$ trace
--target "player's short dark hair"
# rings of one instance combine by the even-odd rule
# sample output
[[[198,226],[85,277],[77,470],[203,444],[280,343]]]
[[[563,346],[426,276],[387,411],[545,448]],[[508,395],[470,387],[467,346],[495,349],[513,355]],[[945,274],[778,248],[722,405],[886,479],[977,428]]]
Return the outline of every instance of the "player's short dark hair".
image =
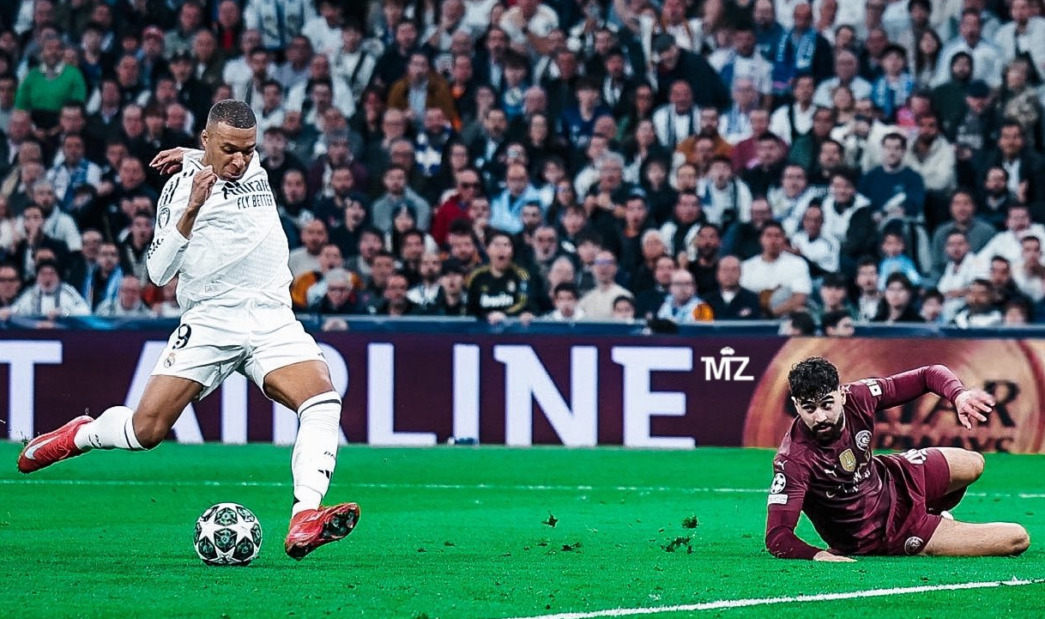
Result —
[[[832,363],[821,357],[812,357],[795,364],[788,374],[789,389],[792,397],[801,401],[818,401],[826,394],[837,389],[840,385],[838,370]]]
[[[232,99],[228,99],[217,102],[213,105],[208,115],[207,123],[208,127],[221,123],[237,129],[248,129],[256,127],[257,123],[256,117],[250,106],[244,102]]]

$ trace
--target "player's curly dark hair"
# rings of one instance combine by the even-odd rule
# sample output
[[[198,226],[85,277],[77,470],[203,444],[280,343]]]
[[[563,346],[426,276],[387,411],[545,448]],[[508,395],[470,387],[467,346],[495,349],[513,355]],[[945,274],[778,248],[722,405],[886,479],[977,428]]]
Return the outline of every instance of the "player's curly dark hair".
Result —
[[[826,394],[838,388],[840,381],[837,368],[829,361],[821,357],[811,357],[794,365],[788,374],[788,380],[791,394],[795,399],[805,401],[818,401]]]

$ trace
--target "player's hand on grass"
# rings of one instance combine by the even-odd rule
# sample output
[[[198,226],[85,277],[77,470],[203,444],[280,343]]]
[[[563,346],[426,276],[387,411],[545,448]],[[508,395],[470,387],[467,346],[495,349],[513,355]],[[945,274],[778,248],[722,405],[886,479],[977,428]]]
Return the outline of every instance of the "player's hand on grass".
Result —
[[[833,554],[827,551],[819,551],[813,558],[814,561],[825,562],[855,562],[855,560],[849,557]]]
[[[194,176],[190,195],[189,208],[194,209],[200,209],[210,196],[211,192],[218,178],[212,166],[207,166]]]
[[[982,423],[987,421],[986,414],[990,413],[995,403],[994,397],[982,390],[974,389],[964,391],[957,396],[954,403],[959,422],[967,429],[972,429],[971,419],[975,419]]]

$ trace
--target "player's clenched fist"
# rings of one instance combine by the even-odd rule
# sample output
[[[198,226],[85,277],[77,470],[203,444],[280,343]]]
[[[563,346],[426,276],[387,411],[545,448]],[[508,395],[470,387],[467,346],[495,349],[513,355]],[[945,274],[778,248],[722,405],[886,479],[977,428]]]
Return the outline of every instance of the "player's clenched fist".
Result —
[[[218,178],[212,166],[206,166],[194,176],[190,193],[189,206],[190,209],[200,209],[210,196],[211,192]]]

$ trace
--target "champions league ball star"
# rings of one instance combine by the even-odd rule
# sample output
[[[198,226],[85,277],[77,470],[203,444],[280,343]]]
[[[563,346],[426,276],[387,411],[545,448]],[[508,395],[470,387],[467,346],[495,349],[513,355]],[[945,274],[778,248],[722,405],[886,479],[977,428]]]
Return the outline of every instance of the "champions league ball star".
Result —
[[[219,503],[207,509],[197,520],[195,530],[194,547],[199,558],[208,565],[227,565],[246,566],[258,556],[262,542],[262,530],[257,517],[248,509],[236,503]]]

